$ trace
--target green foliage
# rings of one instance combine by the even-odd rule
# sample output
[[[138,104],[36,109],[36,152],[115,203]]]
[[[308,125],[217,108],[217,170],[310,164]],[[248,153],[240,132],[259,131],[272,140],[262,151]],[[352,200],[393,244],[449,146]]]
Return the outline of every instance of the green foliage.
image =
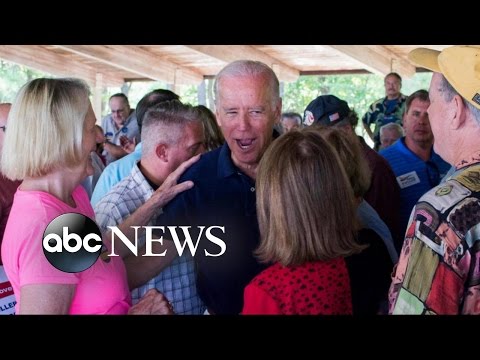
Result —
[[[382,76],[367,74],[361,74],[357,75],[333,75],[311,76],[300,76],[296,82],[284,84],[283,105],[284,111],[294,111],[302,114],[309,102],[321,95],[332,94],[348,102],[349,106],[355,110],[361,118],[367,110],[369,105],[376,100],[384,96],[385,93]],[[418,73],[412,79],[403,79],[402,93],[407,95],[419,89],[428,89],[431,77],[431,73]]]
[[[360,120],[356,129],[357,134],[363,135],[364,131],[361,121],[362,116],[366,113],[371,103],[385,96],[385,91],[383,82],[384,76],[368,74],[360,74],[356,75],[340,75],[300,76],[296,82],[285,84],[283,98],[283,112],[292,111],[297,112],[303,115],[304,110],[309,103],[317,97],[321,95],[332,94],[346,101],[357,113]],[[403,94],[408,95],[417,90],[422,89],[428,90],[432,73],[418,73],[410,79],[403,79],[402,90]],[[367,142],[372,145],[368,136],[364,136]]]
[[[383,76],[367,74],[360,74],[358,75],[340,75],[300,76],[295,83],[288,83],[284,84],[283,105],[284,111],[294,111],[302,114],[308,103],[320,95],[333,94],[347,101],[357,112],[360,118],[365,113],[372,102],[384,95]],[[6,61],[0,60],[0,102],[12,102],[21,86],[32,79],[40,77],[51,77],[52,75]],[[126,83],[122,88],[118,87],[107,88],[102,97],[102,115],[109,113],[108,98],[115,93],[122,92],[126,93],[129,98],[132,109],[146,93],[157,88],[168,88],[167,83],[158,82],[138,82]],[[418,89],[428,89],[432,73],[419,73],[410,79],[404,79],[403,83],[402,92],[407,95]],[[183,102],[198,106],[197,86],[180,86],[176,89]],[[207,97],[207,105],[211,102],[212,96],[210,93]],[[207,88],[212,89],[211,80],[207,80]],[[209,107],[213,109],[213,104]]]
[[[0,102],[13,102],[14,99],[18,91],[26,82],[39,77],[50,77],[53,75],[48,74],[6,61],[0,60]]]
[[[122,87],[110,87],[102,94],[102,113],[104,116],[108,114],[110,110],[108,106],[108,100],[110,96],[116,93],[123,92],[128,96],[131,108],[135,108],[137,104],[144,95],[153,90],[158,89],[170,89],[166,83],[158,81],[153,82],[134,82],[128,83]],[[197,92],[197,87],[192,85],[193,86],[179,86],[177,92],[183,103],[189,103],[193,105],[198,105]]]

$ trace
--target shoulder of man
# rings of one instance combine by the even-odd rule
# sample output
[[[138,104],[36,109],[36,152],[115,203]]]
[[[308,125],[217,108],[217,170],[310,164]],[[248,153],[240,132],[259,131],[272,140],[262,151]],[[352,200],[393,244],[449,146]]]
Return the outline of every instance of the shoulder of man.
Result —
[[[198,181],[202,182],[209,181],[217,177],[219,162],[220,158],[220,154],[222,147],[210,151],[202,154],[200,159],[189,168],[185,172],[180,178],[178,182],[187,180]]]

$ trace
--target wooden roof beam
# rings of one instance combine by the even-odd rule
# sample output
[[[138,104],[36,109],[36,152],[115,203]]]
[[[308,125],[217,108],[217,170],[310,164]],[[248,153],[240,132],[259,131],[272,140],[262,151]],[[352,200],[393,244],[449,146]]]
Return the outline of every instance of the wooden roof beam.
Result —
[[[194,84],[198,85],[203,79],[202,75],[190,69],[160,58],[152,53],[137,46],[113,45],[56,45],[57,47],[116,68],[121,69],[146,78],[154,80],[161,81],[171,84]]]
[[[347,56],[359,64],[364,68],[376,74],[384,76],[392,71],[397,72],[401,75],[409,78],[415,74],[415,67],[407,61],[402,59],[394,53],[382,46],[374,45],[375,46],[365,45],[325,45],[323,46],[334,50],[342,54]]]
[[[73,77],[78,77],[88,82],[90,86],[95,86],[96,80],[97,72],[93,67],[73,60],[64,56],[56,54],[38,45],[0,45],[0,58],[19,64],[27,66],[56,76]],[[123,78],[107,74],[103,74],[103,83],[107,86],[121,86],[124,82]]]
[[[270,66],[276,73],[280,81],[292,82],[297,80],[300,74],[298,70],[287,65],[265,53],[254,48],[252,46],[244,45],[219,46],[215,45],[184,45],[187,47],[203,54],[209,56],[227,63],[237,60],[248,59],[262,62]]]

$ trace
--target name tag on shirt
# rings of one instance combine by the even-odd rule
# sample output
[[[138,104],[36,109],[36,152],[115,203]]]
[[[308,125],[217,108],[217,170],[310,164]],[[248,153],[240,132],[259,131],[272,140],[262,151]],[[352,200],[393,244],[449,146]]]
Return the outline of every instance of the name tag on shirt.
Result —
[[[416,172],[417,171],[413,171],[408,173],[401,175],[396,178],[399,185],[401,189],[403,189],[414,185],[420,183],[420,180]]]

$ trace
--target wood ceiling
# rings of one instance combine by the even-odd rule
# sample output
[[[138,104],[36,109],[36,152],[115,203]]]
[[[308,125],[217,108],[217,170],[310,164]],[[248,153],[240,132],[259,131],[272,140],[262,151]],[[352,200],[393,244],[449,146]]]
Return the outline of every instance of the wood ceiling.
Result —
[[[191,84],[199,85],[205,77],[213,76],[230,61],[241,59],[250,59],[265,62],[273,68],[281,81],[288,82],[295,81],[299,75],[308,74],[362,72],[366,71],[382,75],[395,71],[407,78],[413,76],[416,70],[407,58],[408,51],[418,47],[427,47],[432,49],[441,50],[450,45],[290,45],[0,45],[0,58],[46,72],[58,76],[71,76],[80,77],[96,88],[107,86],[120,86],[125,82],[136,80],[162,81],[168,84]]]

